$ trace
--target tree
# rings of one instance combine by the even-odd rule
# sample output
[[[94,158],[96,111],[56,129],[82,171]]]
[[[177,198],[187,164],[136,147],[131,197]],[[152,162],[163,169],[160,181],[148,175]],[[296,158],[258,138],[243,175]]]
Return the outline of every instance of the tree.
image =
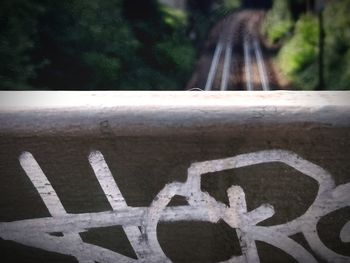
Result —
[[[187,39],[185,34],[187,25],[185,16],[161,8],[156,0],[146,0],[142,1],[130,0],[125,1],[119,0],[66,0],[60,1],[40,0],[7,0],[0,3],[1,32],[0,37],[0,57],[2,61],[0,68],[0,84],[3,89],[22,89],[26,88],[47,89],[181,89],[191,69],[194,57],[192,44]],[[166,23],[173,20],[172,24]]]
[[[31,78],[35,77],[36,68],[40,66],[40,61],[33,63],[31,60],[31,54],[36,44],[38,36],[37,23],[38,23],[37,18],[44,10],[43,6],[37,3],[23,0],[14,0],[10,1],[0,1],[0,56],[1,60],[0,69],[0,84],[2,89],[11,89],[18,88],[25,89],[29,88],[27,81]]]

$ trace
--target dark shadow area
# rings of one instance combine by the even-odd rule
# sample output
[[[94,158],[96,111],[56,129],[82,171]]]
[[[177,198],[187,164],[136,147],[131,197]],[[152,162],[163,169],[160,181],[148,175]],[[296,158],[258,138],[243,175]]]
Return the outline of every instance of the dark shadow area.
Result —
[[[109,227],[89,229],[88,231],[80,233],[80,235],[83,241],[84,242],[108,249],[126,256],[137,260],[137,257],[122,227],[123,226],[112,226],[114,227]]]
[[[272,7],[272,0],[242,0],[243,4],[242,4],[244,8],[254,8],[259,9],[263,8],[264,9],[268,9]]]
[[[329,214],[322,218],[317,226],[317,228],[320,238],[328,248],[338,253],[346,256],[350,256],[350,243],[346,242],[342,242],[340,238],[340,234],[341,230],[344,226],[350,219],[350,210],[349,206],[344,208],[340,209]]]
[[[22,245],[18,243],[1,239],[0,240],[1,262],[4,263],[33,263],[42,262],[63,263],[61,262],[70,263],[79,263],[73,256],[63,255],[58,253],[50,252],[44,250]]]
[[[289,255],[282,250],[278,248],[264,242],[257,241],[256,244],[258,251],[260,262],[265,263],[297,263],[298,261],[294,259],[291,255]]]

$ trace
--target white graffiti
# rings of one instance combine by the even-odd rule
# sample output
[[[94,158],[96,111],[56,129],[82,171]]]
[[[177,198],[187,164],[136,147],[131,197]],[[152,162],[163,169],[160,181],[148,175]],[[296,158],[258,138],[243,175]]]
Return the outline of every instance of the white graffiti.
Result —
[[[282,150],[268,150],[234,156],[229,158],[193,163],[188,169],[187,181],[185,183],[175,182],[166,185],[158,194],[149,207],[134,207],[128,206],[106,163],[102,154],[98,151],[90,152],[89,161],[99,183],[113,210],[103,212],[75,214],[67,213],[54,189],[31,153],[25,151],[19,158],[20,164],[33,184],[50,213],[51,217],[24,220],[0,223],[0,238],[29,246],[63,254],[74,256],[78,261],[86,263],[91,262],[109,263],[116,262],[171,262],[162,250],[157,237],[157,226],[160,221],[202,221],[216,223],[220,220],[224,220],[229,226],[235,229],[239,238],[242,254],[238,256],[233,256],[225,262],[260,262],[255,241],[262,241],[281,249],[299,262],[317,262],[314,256],[302,246],[289,237],[295,234],[302,233],[310,247],[317,256],[329,262],[350,262],[350,258],[336,253],[324,245],[317,233],[317,224],[322,217],[336,210],[350,205],[350,183],[336,186],[331,175],[322,168],[306,160],[291,152]],[[209,173],[259,164],[279,162],[290,166],[317,181],[319,185],[318,193],[313,203],[302,216],[284,224],[271,226],[257,226],[258,223],[274,215],[274,208],[268,204],[263,204],[259,207],[251,211],[247,211],[244,190],[239,186],[232,185],[227,191],[229,202],[228,206],[216,200],[207,193],[201,190],[201,175]],[[138,259],[131,258],[105,248],[83,242],[79,234],[93,228],[112,226],[121,225]],[[188,200],[188,206],[167,206],[175,195],[183,196]],[[340,233],[340,239],[344,242],[350,242],[350,220],[342,229]],[[58,232],[62,233],[62,236],[51,235]]]

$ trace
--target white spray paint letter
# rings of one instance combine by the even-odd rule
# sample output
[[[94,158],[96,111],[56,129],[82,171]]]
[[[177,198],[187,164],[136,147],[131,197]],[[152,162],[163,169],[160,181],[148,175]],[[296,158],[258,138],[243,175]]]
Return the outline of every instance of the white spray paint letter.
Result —
[[[0,237],[4,239],[45,250],[73,256],[80,262],[88,263],[93,262],[109,263],[116,262],[171,262],[160,246],[157,236],[157,224],[161,221],[205,221],[215,223],[222,219],[231,227],[235,229],[239,238],[242,252],[242,256],[232,256],[227,262],[260,262],[259,256],[255,242],[260,241],[267,243],[282,250],[299,262],[317,262],[313,255],[302,246],[289,237],[295,234],[302,233],[314,253],[327,262],[350,262],[350,258],[336,253],[324,245],[317,233],[316,226],[320,219],[331,212],[350,205],[350,183],[336,186],[331,175],[327,171],[289,151],[279,150],[268,150],[239,155],[227,158],[202,162],[192,163],[188,170],[187,181],[183,183],[175,182],[168,184],[160,191],[149,207],[134,207],[128,206],[101,152],[97,151],[91,152],[88,159],[98,181],[112,209],[109,211],[94,213],[70,214],[66,212],[57,194],[32,154],[25,152],[19,157],[20,164],[33,184],[50,213],[51,217],[5,222],[0,223]],[[247,211],[244,190],[239,186],[233,185],[227,191],[229,206],[223,204],[201,190],[201,178],[203,174],[271,162],[279,162],[290,166],[317,181],[319,185],[318,193],[313,203],[304,214],[297,218],[284,224],[271,226],[257,226],[258,223],[274,215],[274,208],[268,204],[263,204],[259,207],[251,211]],[[121,225],[136,254],[138,259],[131,258],[101,247],[85,243],[80,237],[79,233],[95,228]],[[184,196],[188,201],[189,205],[172,207],[167,206],[175,195]],[[350,221],[341,228],[340,239],[344,242],[350,242]],[[54,232],[61,232],[63,236],[53,236]]]

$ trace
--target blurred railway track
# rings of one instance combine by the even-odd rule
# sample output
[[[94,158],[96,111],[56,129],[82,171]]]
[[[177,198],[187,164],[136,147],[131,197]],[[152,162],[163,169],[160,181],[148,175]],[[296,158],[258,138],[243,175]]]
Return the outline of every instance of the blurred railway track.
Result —
[[[223,91],[230,90],[271,90],[270,79],[273,78],[273,71],[271,68],[271,63],[266,62],[259,32],[260,25],[264,17],[264,12],[255,10],[247,10],[236,13],[230,16],[216,26],[213,30],[207,45],[206,50],[197,64],[197,68],[191,80],[187,86],[187,90],[195,88],[208,91],[213,90],[219,90]]]

